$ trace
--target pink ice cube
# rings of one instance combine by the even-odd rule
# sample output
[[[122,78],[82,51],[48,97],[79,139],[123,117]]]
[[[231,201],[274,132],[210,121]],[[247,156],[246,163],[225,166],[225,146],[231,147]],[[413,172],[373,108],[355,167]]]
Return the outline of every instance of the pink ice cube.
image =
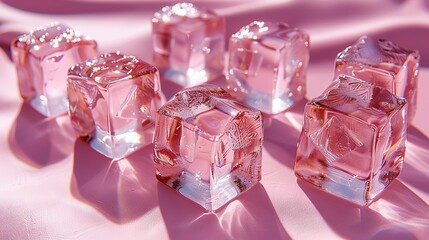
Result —
[[[356,77],[381,87],[385,88],[394,94],[406,99],[408,103],[408,110],[407,114],[408,120],[410,124],[416,113],[417,84],[420,54],[416,51],[403,48],[390,41],[379,39],[375,39],[368,36],[362,36],[356,43],[348,47],[337,55],[335,71],[336,76],[344,74]]]
[[[52,23],[51,25],[39,27],[35,30],[20,36],[13,41],[11,45],[12,56],[16,66],[20,93],[24,100],[43,115],[48,116],[52,116],[67,112],[67,99],[66,88],[67,70],[73,65],[97,55],[97,45],[95,41],[87,37],[83,36],[78,32],[65,25],[57,23]]]
[[[372,202],[398,175],[401,171],[404,157],[406,134],[406,116],[407,104],[405,99],[396,96],[385,89],[346,75],[340,75],[328,88],[322,95],[306,103],[303,128],[299,139],[295,167],[296,176],[300,177],[323,190],[361,205],[366,205]]]
[[[202,85],[181,91],[159,109],[157,123],[154,138],[154,149],[156,174],[159,180],[209,210],[216,210],[240,194],[258,183],[261,177],[261,157],[263,137],[263,129],[261,112],[248,108],[235,101],[231,96],[222,89],[213,85]]]
[[[229,59],[227,77],[228,90],[234,96],[248,105],[269,114],[276,114],[285,110],[297,102],[305,97],[306,87],[306,72],[309,59],[309,36],[305,33],[298,29],[291,27],[284,23],[262,22],[256,21],[242,28],[230,38],[229,49]]]
[[[221,75],[224,67],[225,18],[209,10],[200,10],[190,3],[177,3],[176,5],[163,7],[160,11],[156,12],[152,20],[153,26],[153,31],[154,63],[165,77],[183,86],[194,86],[215,78]]]
[[[117,159],[124,157],[143,146],[151,143],[153,134],[156,111],[162,103],[163,96],[161,92],[158,71],[155,67],[132,56],[125,56],[119,53],[106,53],[76,65],[69,69],[67,89],[69,104],[69,112],[73,126],[82,138],[88,142],[94,149],[110,158]]]

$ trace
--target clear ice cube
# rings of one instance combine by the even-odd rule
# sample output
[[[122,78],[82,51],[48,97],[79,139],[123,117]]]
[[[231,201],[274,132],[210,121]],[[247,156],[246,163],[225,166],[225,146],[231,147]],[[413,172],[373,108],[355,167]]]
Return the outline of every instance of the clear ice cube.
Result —
[[[158,71],[155,67],[132,56],[125,56],[119,53],[106,53],[71,67],[68,74],[68,87],[69,113],[74,127],[82,138],[86,140],[94,149],[110,158],[117,159],[123,158],[139,148],[152,142],[153,132],[155,123],[156,111],[162,103],[164,97],[161,92]]]
[[[339,53],[336,59],[336,63],[335,72],[336,76],[343,74],[349,75],[363,80],[384,88],[397,95],[406,99],[408,103],[408,110],[407,114],[408,122],[410,124],[416,113],[417,85],[420,55],[417,51],[404,48],[388,40],[378,39],[368,36],[362,36],[357,42]]]
[[[306,78],[306,72],[309,59],[309,36],[305,33],[284,23],[262,22],[255,21],[248,25],[241,28],[238,32],[231,36],[229,46],[229,57],[227,77],[227,87],[230,93],[246,104],[266,113],[271,114],[276,114],[287,109],[297,102],[305,97],[306,86],[305,82]]]
[[[295,167],[295,172],[297,176],[326,191],[361,205],[369,204],[397,177],[401,170],[405,151],[406,129],[406,116],[407,104],[405,99],[396,96],[385,89],[346,75],[340,75],[325,91],[322,95],[308,102],[305,108],[305,115],[303,128],[299,139]]]
[[[67,70],[73,65],[97,55],[97,45],[95,41],[82,35],[78,32],[63,24],[57,23],[53,23],[47,26],[43,26],[20,36],[13,41],[11,45],[12,56],[17,70],[19,88],[22,98],[40,113],[46,116],[55,116],[67,112],[67,99],[66,88]]]
[[[240,104],[222,89],[216,86],[207,84],[183,90],[178,93],[169,101],[159,109],[154,138],[154,149],[156,174],[158,179],[208,210],[216,210],[243,192],[255,185],[261,179],[261,159],[263,136],[263,129],[261,113]]]
[[[159,67],[162,74],[167,78],[183,86],[194,86],[216,78],[221,75],[224,67],[225,27],[225,19],[211,10],[200,10],[190,3],[178,3],[172,6],[165,6],[159,11],[155,13],[152,19],[153,31],[154,64]]]

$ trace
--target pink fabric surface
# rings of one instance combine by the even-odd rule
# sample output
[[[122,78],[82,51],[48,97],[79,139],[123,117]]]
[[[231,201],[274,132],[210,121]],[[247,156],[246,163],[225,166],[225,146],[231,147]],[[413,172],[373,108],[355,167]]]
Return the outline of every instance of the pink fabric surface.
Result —
[[[301,128],[304,102],[266,121],[262,179],[260,184],[215,213],[207,213],[202,208],[156,181],[153,167],[151,145],[120,161],[113,162],[95,152],[85,143],[75,138],[67,115],[54,118],[43,118],[20,99],[15,70],[10,58],[9,45],[12,38],[23,32],[52,21],[62,22],[96,39],[102,52],[120,51],[151,62],[151,15],[163,6],[172,4],[172,1],[112,0],[2,0],[0,4],[0,233],[0,239],[81,239],[327,239],[426,239],[429,235],[429,128],[428,120],[429,88],[429,50],[427,43],[429,36],[429,0],[386,0],[312,1],[308,0],[224,1],[196,1],[198,7],[210,7],[227,18],[227,37],[252,20],[283,21],[309,32],[311,40],[311,56],[308,75],[308,99],[318,96],[332,79],[335,54],[352,43],[361,35],[368,34],[388,39],[408,48],[418,49],[422,55],[416,118],[409,129],[405,165],[399,178],[368,208],[360,207],[320,191],[297,179],[293,173],[296,144]],[[162,87],[168,98],[179,88],[168,82],[163,82]],[[224,84],[223,78],[214,83]]]

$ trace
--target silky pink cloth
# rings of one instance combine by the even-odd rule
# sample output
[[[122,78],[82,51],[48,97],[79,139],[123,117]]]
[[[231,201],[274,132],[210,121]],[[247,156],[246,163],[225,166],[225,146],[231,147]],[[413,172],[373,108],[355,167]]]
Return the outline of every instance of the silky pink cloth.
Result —
[[[0,4],[0,233],[1,240],[76,239],[258,239],[424,239],[429,236],[429,125],[429,93],[429,59],[429,0],[378,0],[321,1],[301,0],[278,1],[274,0],[256,1],[201,1],[195,3],[200,7],[208,7],[227,17],[227,36],[254,20],[283,21],[307,31],[311,38],[311,60],[309,65],[307,99],[318,96],[332,79],[336,53],[353,43],[360,35],[367,34],[388,39],[408,48],[418,49],[422,56],[419,84],[417,116],[409,129],[405,165],[399,178],[368,208],[362,208],[320,191],[297,179],[293,172],[296,144],[301,129],[304,101],[289,111],[266,120],[262,182],[215,213],[207,213],[202,208],[161,184],[155,178],[151,147],[147,147],[120,161],[113,162],[97,153],[80,140],[75,140],[67,114],[56,118],[43,118],[21,100],[19,95],[15,70],[10,58],[9,44],[12,38],[39,25],[55,21],[62,22],[96,39],[102,52],[120,51],[151,62],[151,14],[165,5],[172,5],[172,1],[110,0],[2,0]],[[164,81],[162,87],[168,98],[178,89],[170,83]],[[221,78],[216,83],[224,84]]]

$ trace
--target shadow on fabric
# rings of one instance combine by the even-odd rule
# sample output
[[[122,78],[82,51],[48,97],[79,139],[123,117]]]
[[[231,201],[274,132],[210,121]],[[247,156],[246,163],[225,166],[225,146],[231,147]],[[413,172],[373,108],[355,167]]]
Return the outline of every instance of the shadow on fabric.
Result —
[[[155,173],[151,158],[152,152],[152,144],[139,150],[127,157],[119,160],[113,160],[102,155],[94,150],[85,142],[79,139],[76,142],[74,150],[73,173],[71,181],[71,191],[74,197],[81,201],[86,203],[102,213],[106,217],[113,222],[123,224],[135,220],[151,209],[157,206],[156,184]]]
[[[8,141],[10,148],[17,158],[23,162],[34,167],[39,168],[58,162],[68,157],[73,152],[73,144],[75,140],[75,135],[71,127],[70,121],[66,113],[56,117],[45,117],[32,108],[29,104],[23,103],[20,111],[9,133]]]
[[[209,212],[190,200],[182,196],[174,190],[169,188],[161,183],[158,183],[159,202],[161,211],[171,239],[246,239],[250,240],[257,239],[291,239],[282,224],[263,186],[258,184],[235,200],[215,212]]]
[[[429,194],[429,138],[423,133],[413,126],[409,126],[407,130],[408,131],[406,147],[406,153],[403,168],[399,176],[399,178],[403,183],[426,193]]]
[[[264,149],[275,159],[291,169],[293,169],[295,160],[297,143],[302,129],[304,107],[308,100],[307,99],[303,99],[286,111],[274,116],[264,116]]]

